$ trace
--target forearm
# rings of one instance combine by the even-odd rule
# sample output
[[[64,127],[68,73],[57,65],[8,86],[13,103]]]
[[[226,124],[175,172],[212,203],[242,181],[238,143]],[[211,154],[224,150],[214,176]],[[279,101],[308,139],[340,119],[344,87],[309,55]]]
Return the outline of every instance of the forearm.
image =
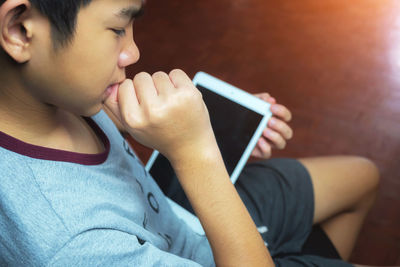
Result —
[[[230,180],[217,146],[215,149],[198,151],[188,154],[182,159],[172,163],[178,176],[180,182],[204,228],[213,251],[215,261],[217,266],[274,266],[272,259],[246,208],[240,198]]]

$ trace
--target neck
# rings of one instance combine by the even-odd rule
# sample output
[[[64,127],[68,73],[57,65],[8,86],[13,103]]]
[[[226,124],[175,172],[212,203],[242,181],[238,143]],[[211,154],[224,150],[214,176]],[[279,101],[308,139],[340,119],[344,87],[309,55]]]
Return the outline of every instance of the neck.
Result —
[[[59,112],[55,107],[48,106],[35,100],[35,99],[27,94],[24,94],[22,90],[14,85],[0,88],[0,114],[1,118],[0,125],[0,130],[16,137],[22,137],[22,139],[31,139],[37,136],[42,136],[50,134],[56,129],[60,127]]]
[[[0,131],[5,133],[27,143],[40,146],[76,152],[87,152],[94,153],[99,150],[97,145],[96,149],[86,147],[79,141],[83,133],[87,133],[87,136],[95,137],[90,128],[81,117],[52,106],[41,103],[28,95],[20,93],[23,92],[16,87],[0,88],[0,89]],[[13,90],[8,89],[13,88]]]

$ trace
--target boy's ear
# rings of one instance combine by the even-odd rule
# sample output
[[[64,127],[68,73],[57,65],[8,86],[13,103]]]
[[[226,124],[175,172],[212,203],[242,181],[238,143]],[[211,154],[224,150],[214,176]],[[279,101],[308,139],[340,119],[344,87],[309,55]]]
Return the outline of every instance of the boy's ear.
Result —
[[[29,19],[29,15],[31,12],[31,5],[29,0],[6,0],[0,7],[0,28],[1,32],[0,39],[0,44],[5,52],[18,63],[24,63],[30,60],[31,57],[30,46],[32,38],[32,24]]]

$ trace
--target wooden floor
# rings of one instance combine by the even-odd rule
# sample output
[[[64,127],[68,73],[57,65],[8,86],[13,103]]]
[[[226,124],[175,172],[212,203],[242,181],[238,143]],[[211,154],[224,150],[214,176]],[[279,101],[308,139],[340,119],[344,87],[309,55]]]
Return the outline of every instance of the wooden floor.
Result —
[[[141,61],[127,71],[131,75],[139,71],[155,72],[160,70],[168,71],[174,68],[182,68],[192,77],[198,71],[205,71],[252,93],[267,91],[292,110],[294,117],[292,124],[296,135],[285,151],[275,153],[275,156],[297,157],[338,154],[354,154],[369,157],[377,163],[382,175],[380,194],[374,207],[366,222],[352,257],[353,262],[375,265],[400,265],[400,42],[400,1],[396,0],[294,0],[276,1],[254,0],[211,0],[193,1],[183,0],[153,1],[149,0],[144,18],[137,21],[134,32],[142,55]],[[149,150],[139,150],[141,157],[147,159]]]

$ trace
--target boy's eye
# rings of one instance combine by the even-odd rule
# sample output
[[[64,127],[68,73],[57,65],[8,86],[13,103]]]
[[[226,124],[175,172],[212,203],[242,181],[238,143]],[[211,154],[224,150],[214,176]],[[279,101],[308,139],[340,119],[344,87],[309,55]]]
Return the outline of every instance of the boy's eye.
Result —
[[[121,36],[125,36],[126,32],[125,29],[120,29],[122,30],[118,29],[112,29],[112,30],[116,35]]]

